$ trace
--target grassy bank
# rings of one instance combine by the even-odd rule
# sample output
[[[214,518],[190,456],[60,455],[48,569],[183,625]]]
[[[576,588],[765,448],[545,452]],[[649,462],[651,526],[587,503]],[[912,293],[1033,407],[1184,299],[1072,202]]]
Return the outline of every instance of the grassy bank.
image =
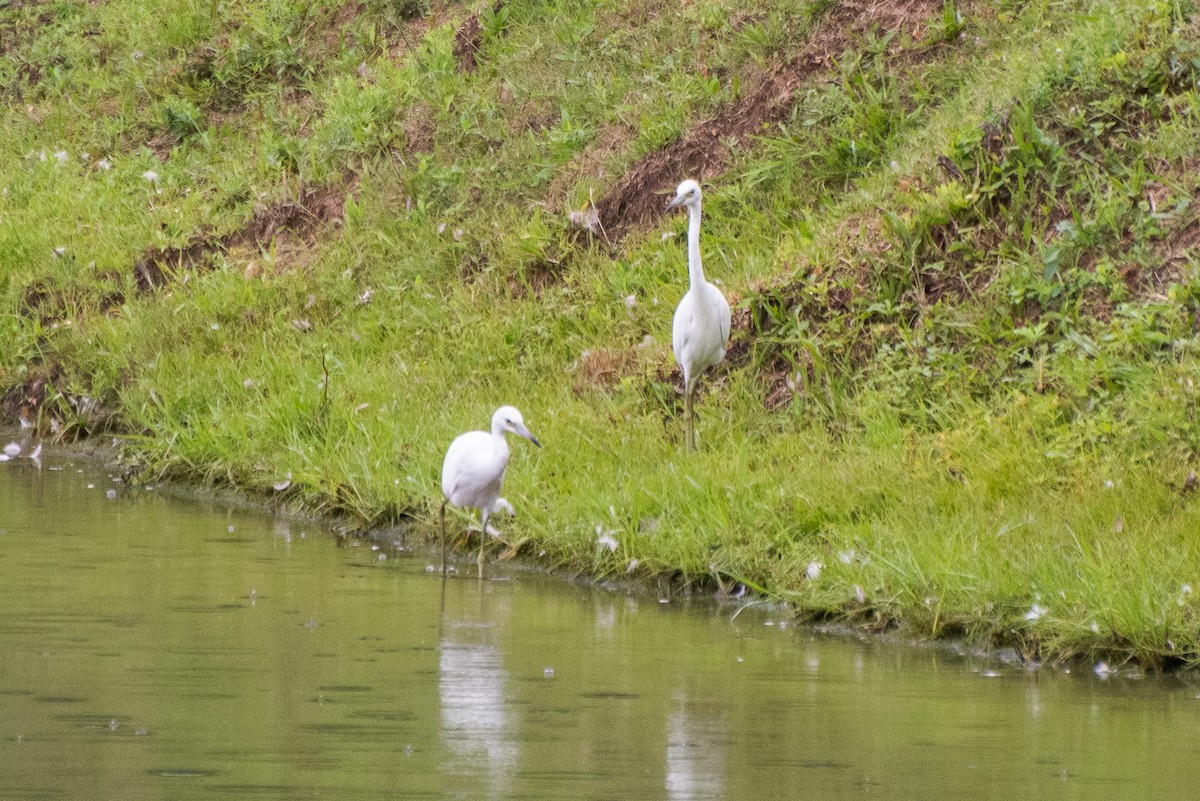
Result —
[[[546,449],[516,448],[505,492],[519,515],[501,524],[508,549],[575,572],[670,575],[711,588],[741,583],[791,601],[807,616],[1017,645],[1032,657],[1131,659],[1155,668],[1200,661],[1198,512],[1190,474],[1197,460],[1197,158],[1200,51],[1189,4],[1116,2],[886,3],[724,3],[502,2],[486,6],[377,0],[273,3],[23,3],[0,11],[6,110],[0,126],[0,382],[6,411],[59,438],[118,433],[127,455],[153,474],[239,487],[306,508],[349,513],[366,526],[410,518],[432,535],[441,454],[456,432],[485,426],[496,405],[516,403]],[[682,454],[679,379],[669,348],[670,313],[685,287],[684,219],[659,215],[665,193],[686,174],[706,180],[705,267],[735,301],[733,347],[699,404],[700,454]]]

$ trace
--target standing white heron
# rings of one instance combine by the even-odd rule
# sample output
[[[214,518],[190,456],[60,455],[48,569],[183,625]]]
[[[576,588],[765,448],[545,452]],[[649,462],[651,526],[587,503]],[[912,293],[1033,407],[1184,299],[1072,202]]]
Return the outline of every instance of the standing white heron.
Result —
[[[483,431],[472,431],[459,435],[451,444],[445,456],[442,471],[442,487],[445,498],[441,508],[442,573],[446,571],[445,509],[447,502],[459,507],[479,508],[481,517],[481,534],[478,562],[479,579],[483,577],[484,550],[487,534],[487,522],[490,515],[503,509],[513,515],[513,506],[500,495],[503,480],[510,453],[504,433],[511,432],[528,440],[540,448],[540,443],[526,427],[520,412],[512,406],[502,406],[496,410],[492,418],[490,433]]]
[[[696,450],[693,417],[694,393],[699,376],[708,368],[718,363],[724,358],[731,325],[731,316],[729,304],[719,289],[704,278],[699,243],[702,192],[698,182],[688,179],[678,185],[675,198],[666,206],[668,211],[682,206],[687,208],[689,216],[688,237],[688,260],[690,287],[677,307],[673,321],[673,348],[676,359],[683,371],[685,384],[685,442],[688,453]]]

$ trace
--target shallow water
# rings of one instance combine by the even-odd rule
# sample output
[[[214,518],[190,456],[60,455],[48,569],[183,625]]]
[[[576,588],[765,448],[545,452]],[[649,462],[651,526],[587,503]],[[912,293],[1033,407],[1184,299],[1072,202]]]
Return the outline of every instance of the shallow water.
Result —
[[[0,464],[0,799],[376,798],[667,799],[802,798],[1148,798],[1187,795],[1200,785],[1200,685],[1178,677],[1138,679],[1028,671],[921,649],[822,637],[750,608],[731,623],[731,610],[569,585],[528,573],[492,570],[496,580],[450,579],[440,614],[442,582],[426,571],[430,554],[371,550],[371,544],[342,545],[320,526],[212,504],[167,499],[158,491],[119,485],[97,467],[45,458],[40,469],[24,458]]]

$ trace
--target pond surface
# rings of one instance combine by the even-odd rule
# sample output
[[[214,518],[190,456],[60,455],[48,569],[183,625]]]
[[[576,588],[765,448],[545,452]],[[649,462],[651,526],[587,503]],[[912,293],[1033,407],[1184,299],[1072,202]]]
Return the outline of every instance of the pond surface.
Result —
[[[1200,785],[1200,686],[1178,677],[1138,679],[1024,670],[923,649],[823,637],[750,608],[731,623],[733,610],[577,586],[490,566],[494,579],[450,578],[443,594],[440,577],[426,571],[432,554],[373,550],[370,542],[342,544],[320,526],[208,503],[168,499],[160,491],[120,484],[95,466],[44,457],[40,469],[26,458],[0,463],[0,799],[473,799],[1030,798],[1089,799],[1185,797]]]

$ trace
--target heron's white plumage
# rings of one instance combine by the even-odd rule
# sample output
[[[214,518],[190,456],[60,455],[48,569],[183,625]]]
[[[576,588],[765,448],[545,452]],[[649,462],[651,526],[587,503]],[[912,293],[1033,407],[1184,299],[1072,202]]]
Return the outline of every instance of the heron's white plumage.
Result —
[[[503,434],[495,438],[491,433],[480,431],[471,431],[458,436],[447,451],[443,466],[443,493],[454,506],[491,510],[499,496],[504,474],[509,457],[509,449]]]
[[[481,538],[487,534],[487,517],[503,509],[513,515],[513,506],[500,495],[510,452],[505,436],[508,431],[527,439],[540,447],[540,443],[526,427],[520,412],[513,406],[501,406],[492,416],[491,432],[471,431],[457,436],[447,451],[442,467],[442,490],[448,502],[458,507],[479,509],[481,516]],[[482,577],[483,543],[481,539],[479,566]]]
[[[673,350],[684,374],[685,383],[689,384],[705,370],[723,360],[730,331],[731,319],[730,309],[722,293],[713,285],[705,281],[699,284],[694,282],[680,302],[675,313],[673,325]]]
[[[667,208],[687,207],[689,216],[688,241],[689,288],[680,302],[674,315],[672,343],[675,356],[684,374],[686,407],[685,418],[687,449],[695,449],[692,423],[692,403],[696,381],[705,370],[721,361],[724,357],[731,326],[731,315],[728,303],[721,291],[705,279],[699,245],[702,193],[698,182],[688,179],[678,185],[676,195]]]

